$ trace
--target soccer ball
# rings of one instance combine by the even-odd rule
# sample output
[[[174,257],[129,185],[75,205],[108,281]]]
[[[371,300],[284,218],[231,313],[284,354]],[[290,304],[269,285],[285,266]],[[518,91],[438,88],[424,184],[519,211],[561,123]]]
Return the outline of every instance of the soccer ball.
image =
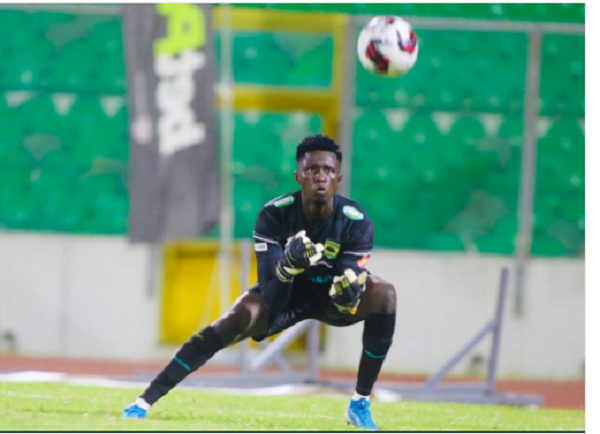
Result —
[[[389,77],[394,77],[402,75],[409,71],[415,64],[418,54],[418,46],[417,37],[410,24],[399,16],[376,16],[370,20],[360,32],[357,45],[358,56],[364,68],[374,74]]]

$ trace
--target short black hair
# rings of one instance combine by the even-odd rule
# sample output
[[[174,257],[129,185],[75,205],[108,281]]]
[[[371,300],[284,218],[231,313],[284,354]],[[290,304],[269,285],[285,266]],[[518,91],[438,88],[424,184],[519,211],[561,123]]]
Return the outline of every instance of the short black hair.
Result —
[[[334,140],[327,136],[321,135],[306,136],[297,147],[296,154],[296,161],[299,161],[307,152],[316,151],[328,151],[334,153],[338,161],[342,162],[342,153],[339,146]]]

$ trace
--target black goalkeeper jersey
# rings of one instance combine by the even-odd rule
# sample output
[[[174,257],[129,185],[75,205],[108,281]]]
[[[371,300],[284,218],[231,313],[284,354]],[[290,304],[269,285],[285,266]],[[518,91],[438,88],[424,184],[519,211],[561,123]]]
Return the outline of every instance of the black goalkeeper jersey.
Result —
[[[333,212],[326,220],[316,227],[310,226],[305,219],[302,207],[301,190],[297,192],[279,197],[267,203],[258,215],[253,235],[255,240],[255,248],[258,266],[258,285],[267,305],[273,310],[278,311],[291,302],[299,304],[316,296],[327,295],[334,276],[342,275],[347,268],[353,268],[357,274],[363,271],[373,246],[373,225],[363,209],[354,200],[335,194]],[[302,229],[313,243],[322,243],[325,248],[322,258],[313,266],[308,268],[302,274],[295,276],[291,284],[279,282],[275,273],[276,263],[282,256],[287,241]]]

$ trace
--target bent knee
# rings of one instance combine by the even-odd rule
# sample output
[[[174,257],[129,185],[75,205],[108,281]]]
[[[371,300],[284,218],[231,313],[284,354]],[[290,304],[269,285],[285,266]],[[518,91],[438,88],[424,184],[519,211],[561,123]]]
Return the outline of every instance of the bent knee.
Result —
[[[394,287],[391,283],[387,283],[383,284],[379,290],[380,306],[382,307],[382,313],[388,313],[395,312],[396,308],[396,304],[397,300],[396,291]]]
[[[369,289],[370,297],[370,303],[372,307],[371,311],[378,313],[392,313],[396,311],[397,296],[394,285],[388,282],[378,278],[372,279],[372,281]]]

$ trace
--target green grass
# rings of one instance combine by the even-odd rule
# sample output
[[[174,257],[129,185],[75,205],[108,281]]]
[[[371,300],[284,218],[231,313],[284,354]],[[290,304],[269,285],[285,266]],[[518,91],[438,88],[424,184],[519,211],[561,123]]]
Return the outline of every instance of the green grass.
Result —
[[[0,431],[95,431],[296,431],[348,431],[343,415],[348,399],[340,397],[306,396],[255,396],[176,389],[154,406],[146,420],[125,420],[120,418],[122,409],[142,391],[137,389],[95,387],[56,383],[20,383],[0,382]],[[383,430],[398,431],[583,431],[585,427],[585,412],[580,410],[563,410],[531,409],[503,406],[406,402],[384,403],[374,401],[371,408],[375,420]]]

